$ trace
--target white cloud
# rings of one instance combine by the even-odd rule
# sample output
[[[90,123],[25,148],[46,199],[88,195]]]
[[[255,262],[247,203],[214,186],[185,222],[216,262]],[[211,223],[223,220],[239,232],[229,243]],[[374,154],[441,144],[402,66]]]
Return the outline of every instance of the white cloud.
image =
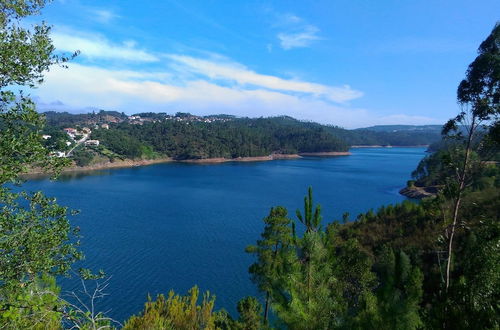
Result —
[[[103,23],[109,23],[115,19],[119,17],[119,16],[112,11],[111,10],[99,9],[94,9],[90,10],[90,17],[94,20]]]
[[[319,36],[320,28],[308,23],[302,18],[296,15],[289,13],[281,14],[276,15],[276,21],[272,26],[282,31],[277,34],[281,47],[286,50],[297,48],[309,47],[315,41],[323,39]]]
[[[37,91],[37,95],[46,103],[50,100],[56,100],[73,107],[86,108],[90,106],[108,109],[114,109],[131,113],[142,111],[189,111],[201,114],[226,113],[241,116],[271,116],[287,114],[302,119],[325,121],[338,124],[348,124],[341,118],[347,116],[359,117],[359,113],[346,111],[344,115],[340,115],[341,108],[329,104],[319,100],[305,99],[292,95],[261,89],[247,89],[222,86],[203,80],[196,80],[188,81],[182,84],[174,84],[167,81],[154,81],[163,74],[156,74],[126,71],[111,70],[76,64],[70,64],[68,71],[57,66],[46,75],[45,83]]]
[[[336,87],[296,80],[284,79],[279,77],[257,73],[240,64],[225,60],[206,60],[183,55],[168,55],[169,58],[182,65],[184,69],[194,73],[200,74],[214,80],[226,80],[234,82],[240,85],[255,86],[268,89],[289,92],[308,94],[314,97],[323,97],[330,101],[341,103],[355,99],[363,96],[362,92],[352,89],[348,86]]]
[[[123,42],[123,45],[128,48],[133,48],[137,46],[137,42],[134,40],[127,40]]]
[[[280,41],[280,44],[283,49],[288,50],[295,48],[299,48],[306,47],[310,46],[314,41],[322,39],[317,35],[319,30],[316,26],[308,25],[303,27],[300,31],[296,32],[289,32],[287,33],[283,32],[278,34],[277,36]]]
[[[67,70],[57,66],[47,74],[45,82],[36,92],[42,102],[47,104],[56,100],[73,109],[77,108],[88,109],[89,106],[99,108],[112,109],[129,113],[148,111],[163,111],[171,113],[178,111],[185,111],[203,115],[218,113],[225,113],[240,116],[266,116],[289,115],[298,119],[309,120],[338,125],[349,128],[368,126],[378,123],[404,123],[419,124],[436,122],[429,118],[398,115],[386,117],[377,116],[367,110],[334,105],[317,98],[292,95],[280,91],[257,88],[248,89],[241,86],[225,86],[201,79],[196,79],[185,81],[176,81],[170,73],[114,70],[107,69],[72,63]],[[45,106],[44,110],[49,110],[51,106]]]
[[[119,60],[142,62],[153,62],[160,61],[158,57],[146,51],[136,48],[134,43],[127,42],[123,45],[116,45],[101,37],[93,35],[87,36],[65,33],[57,31],[51,34],[51,37],[57,50],[62,51],[73,52],[80,49],[81,56],[91,58]]]
[[[402,115],[380,116],[365,109],[352,108],[344,103],[360,97],[364,94],[347,86],[332,86],[296,79],[287,79],[273,75],[258,73],[241,64],[216,54],[204,53],[204,58],[189,56],[181,54],[164,54],[154,55],[138,48],[135,40],[127,40],[119,44],[114,44],[103,38],[93,35],[89,36],[57,32],[53,36],[57,49],[65,51],[81,50],[83,56],[92,59],[110,59],[117,61],[157,62],[156,67],[163,68],[150,71],[144,70],[119,70],[70,62],[68,70],[55,66],[46,75],[45,82],[34,93],[40,98],[38,102],[45,110],[65,108],[69,110],[96,108],[112,109],[129,113],[148,111],[163,111],[172,113],[179,111],[191,112],[202,115],[224,113],[240,116],[266,116],[289,115],[298,119],[310,120],[352,128],[380,124],[398,123],[417,124],[436,123],[432,118],[406,116]]]
[[[303,22],[303,19],[293,14],[289,13],[282,15],[282,24],[294,24]]]

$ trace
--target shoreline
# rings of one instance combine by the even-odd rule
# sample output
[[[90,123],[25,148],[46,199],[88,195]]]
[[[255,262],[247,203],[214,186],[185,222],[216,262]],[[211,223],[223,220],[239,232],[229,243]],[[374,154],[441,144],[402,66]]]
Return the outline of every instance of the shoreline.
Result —
[[[311,157],[330,157],[343,156],[347,156],[352,155],[352,153],[348,151],[344,151],[346,152],[311,152],[299,153],[300,156]]]
[[[359,148],[418,148],[429,147],[429,145],[407,145],[409,146],[403,145],[395,145],[397,146],[389,145],[354,145],[349,148],[352,148],[356,149]]]
[[[268,161],[277,160],[294,159],[298,159],[303,158],[298,154],[271,154],[273,155],[265,156],[244,157],[230,158],[218,157],[214,158],[198,159],[174,160],[174,162],[186,163],[207,164],[212,164],[230,162],[253,162]]]
[[[169,157],[164,158],[155,159],[147,160],[132,160],[128,159],[124,160],[120,160],[112,162],[100,163],[92,165],[82,167],[74,165],[69,167],[64,168],[61,170],[61,174],[68,173],[78,172],[95,171],[109,169],[122,168],[126,168],[144,166],[157,164],[162,163],[174,162],[175,160]],[[50,175],[50,172],[45,172],[39,169],[34,169],[22,175],[30,176],[33,175]]]
[[[169,157],[147,160],[133,160],[129,159],[110,162],[102,163],[81,167],[75,165],[62,169],[61,174],[104,170],[109,169],[124,168],[128,168],[158,164],[163,163],[180,163],[203,164],[217,164],[229,162],[257,162],[277,160],[300,159],[304,157],[326,157],[347,156],[352,154],[349,152],[316,152],[312,153],[288,154],[273,154],[266,156],[227,158],[220,157],[214,158],[177,160]],[[22,175],[27,177],[34,176],[48,176],[52,174],[39,169],[33,169]]]
[[[430,197],[434,197],[437,195],[438,191],[438,187],[436,186],[421,187],[419,186],[412,186],[410,187],[406,187],[399,190],[399,194],[400,194],[406,197],[414,199],[421,199]]]

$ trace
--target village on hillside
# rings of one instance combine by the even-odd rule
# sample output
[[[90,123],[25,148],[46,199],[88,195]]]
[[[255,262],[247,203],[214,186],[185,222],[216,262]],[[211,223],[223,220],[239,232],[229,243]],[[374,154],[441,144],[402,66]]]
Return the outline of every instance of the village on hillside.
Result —
[[[74,158],[76,152],[83,147],[87,147],[95,149],[95,147],[101,147],[99,151],[107,156],[120,157],[104,147],[98,139],[91,139],[92,130],[109,129],[114,124],[127,123],[131,125],[142,125],[146,123],[155,123],[163,121],[173,121],[187,123],[196,122],[205,123],[224,122],[232,120],[232,116],[224,115],[198,116],[187,113],[183,113],[179,112],[174,115],[170,115],[165,113],[141,113],[128,116],[123,113],[102,110],[97,113],[82,114],[76,115],[51,111],[43,113],[45,114],[48,126],[52,128],[56,127],[59,129],[41,136],[46,141],[46,145],[52,148],[51,156],[56,157]],[[71,121],[67,119],[71,117]]]

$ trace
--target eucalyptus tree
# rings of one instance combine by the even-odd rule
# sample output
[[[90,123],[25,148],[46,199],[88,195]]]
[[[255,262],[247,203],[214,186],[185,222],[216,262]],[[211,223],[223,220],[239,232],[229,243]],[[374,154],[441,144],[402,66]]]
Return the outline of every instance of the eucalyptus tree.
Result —
[[[473,142],[481,126],[487,126],[495,139],[499,136],[493,134],[498,130],[500,114],[500,23],[497,23],[488,37],[480,45],[476,59],[469,65],[465,78],[460,82],[457,92],[457,100],[461,108],[459,114],[454,118],[449,120],[443,128],[443,135],[453,135],[463,141],[464,152],[456,167],[456,177],[454,182],[448,182],[448,196],[452,197],[453,203],[451,215],[451,223],[449,227],[445,284],[447,292],[451,281],[451,271],[453,255],[453,244],[459,218],[459,211],[463,195],[470,177],[472,165],[471,159]]]

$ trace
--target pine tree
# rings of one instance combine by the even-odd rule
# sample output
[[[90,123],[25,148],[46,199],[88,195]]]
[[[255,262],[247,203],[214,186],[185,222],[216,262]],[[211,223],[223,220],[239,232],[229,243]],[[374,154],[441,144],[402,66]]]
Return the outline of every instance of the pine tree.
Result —
[[[313,212],[313,206],[312,187],[308,187],[308,196],[304,197],[304,215],[301,214],[299,210],[296,211],[296,215],[300,222],[306,226],[306,232],[310,232],[319,230],[320,228],[322,218],[321,213],[321,206],[317,205]]]
[[[237,305],[237,309],[239,314],[239,318],[236,324],[236,328],[243,330],[259,330],[263,328],[262,319],[262,307],[255,297],[245,297],[239,301]]]
[[[376,327],[386,329],[416,329],[423,325],[420,316],[420,304],[422,296],[422,284],[423,276],[418,267],[412,266],[409,258],[404,252],[400,251],[395,252],[390,248],[387,247],[383,249],[378,266],[380,285],[376,292],[377,296],[378,316],[379,325]]]
[[[257,255],[257,262],[250,266],[249,271],[252,276],[253,281],[257,284],[260,290],[266,293],[264,316],[264,321],[267,322],[270,303],[272,298],[279,294],[281,286],[282,279],[289,267],[289,254],[293,251],[292,240],[291,220],[287,216],[287,210],[279,206],[271,209],[269,215],[264,219],[265,227],[261,237],[263,239],[257,241],[257,245],[247,247],[246,252]]]
[[[275,302],[273,306],[281,320],[291,329],[330,329],[337,326],[344,309],[341,293],[338,281],[333,275],[331,264],[328,261],[328,252],[324,244],[324,233],[311,232],[305,234],[299,241],[298,249],[299,253],[286,283],[287,299]]]
[[[297,211],[298,219],[307,227],[302,238],[294,238],[295,252],[290,258],[291,266],[287,276],[283,278],[283,286],[285,290],[280,299],[275,299],[273,306],[281,320],[291,329],[329,329],[337,326],[341,320],[341,316],[344,312],[344,304],[339,283],[333,272],[333,269],[325,243],[326,238],[325,234],[321,229],[321,209],[318,205],[314,210],[312,194],[312,189],[309,187],[308,194],[304,199],[304,217]]]

